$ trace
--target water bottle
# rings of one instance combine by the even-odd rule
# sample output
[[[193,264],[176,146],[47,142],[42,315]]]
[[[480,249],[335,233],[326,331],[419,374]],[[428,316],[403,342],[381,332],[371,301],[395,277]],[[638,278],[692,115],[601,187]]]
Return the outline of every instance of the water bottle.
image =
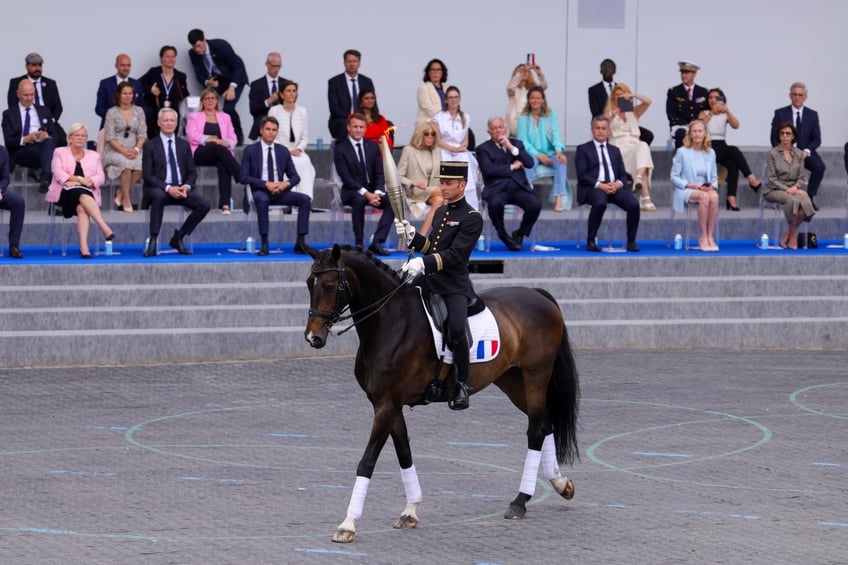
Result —
[[[234,211],[234,199],[231,197],[229,200],[229,208],[231,212]]]
[[[323,148],[323,138],[321,137],[317,137],[316,140],[316,149],[318,150],[322,150]]]
[[[105,255],[110,257],[113,253],[113,248],[112,241],[108,239],[105,243]]]
[[[843,246],[846,249],[848,249],[848,233],[846,233],[845,235],[844,233]]]
[[[760,242],[760,249],[767,250],[769,247],[769,239],[768,235],[765,233],[761,235]]]
[[[682,250],[683,248],[683,239],[682,237],[679,233],[674,236],[674,250]]]
[[[249,235],[246,241],[246,249],[247,253],[251,253],[251,254],[255,252],[255,241],[253,237]]]
[[[486,242],[485,239],[485,235],[481,234],[478,239],[476,246],[477,251],[485,251]]]
[[[150,242],[150,238],[148,237],[146,237],[144,244],[143,250],[147,250],[149,246]]]
[[[670,152],[674,150],[674,139],[670,137],[667,139],[666,146],[666,151]]]

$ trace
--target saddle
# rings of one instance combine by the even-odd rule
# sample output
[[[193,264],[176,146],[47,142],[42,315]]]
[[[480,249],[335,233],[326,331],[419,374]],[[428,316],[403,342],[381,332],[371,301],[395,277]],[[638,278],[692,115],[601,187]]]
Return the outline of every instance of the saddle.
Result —
[[[446,347],[446,343],[452,341],[453,336],[448,335],[448,328],[446,327],[447,313],[447,307],[441,294],[422,292],[422,297],[425,307],[431,318],[436,329],[444,335],[443,348]],[[467,314],[467,319],[482,312],[486,307],[484,302],[476,295],[468,305]],[[471,344],[473,338],[469,321],[466,319],[465,331],[468,344]]]

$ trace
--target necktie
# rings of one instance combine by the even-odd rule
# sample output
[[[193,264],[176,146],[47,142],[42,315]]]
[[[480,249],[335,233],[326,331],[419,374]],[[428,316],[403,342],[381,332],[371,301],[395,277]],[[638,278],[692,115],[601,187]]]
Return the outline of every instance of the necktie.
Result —
[[[272,79],[272,87],[271,92],[272,94],[278,92],[277,81],[276,77],[275,79]]]
[[[357,142],[356,144],[359,162],[361,174],[363,179],[367,182],[368,178],[367,171],[365,164],[365,160],[362,148],[361,142]]]
[[[25,120],[23,130],[23,136],[29,135],[31,127],[30,107],[25,110]]]
[[[275,174],[273,156],[273,152],[270,146],[267,151],[267,168],[268,174],[267,172],[269,182],[275,182]]]
[[[34,94],[34,101],[35,105],[41,105],[41,103],[39,94],[39,90],[36,86]]]
[[[293,123],[292,125],[293,117],[293,113],[289,113],[290,121],[289,126],[290,130],[290,134],[289,138],[290,142],[294,143],[295,141],[295,136],[293,130]]]
[[[797,129],[800,134],[801,126],[801,112],[796,110],[795,117],[795,125],[796,131]]]
[[[357,83],[355,78],[351,78],[352,87],[351,104],[351,111],[352,113],[356,111],[356,105],[358,96],[357,87]]]
[[[603,183],[610,183],[609,168],[609,163],[606,157],[606,147],[605,143],[600,145],[601,151],[602,164],[603,172]]]
[[[173,147],[173,139],[168,139],[168,156],[171,178],[171,184],[175,186],[180,186],[181,184],[175,155]]]

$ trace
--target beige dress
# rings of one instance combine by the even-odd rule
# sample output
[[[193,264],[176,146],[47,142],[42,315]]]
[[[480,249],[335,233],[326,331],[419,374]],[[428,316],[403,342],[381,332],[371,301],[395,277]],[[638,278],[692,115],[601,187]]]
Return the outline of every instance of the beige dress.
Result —
[[[800,189],[805,188],[803,151],[793,146],[791,150],[792,161],[787,161],[780,146],[771,149],[767,156],[767,175],[766,190],[763,195],[768,201],[781,203],[786,218],[789,223],[797,215],[799,207],[803,208],[805,215],[805,221],[810,221],[815,214],[810,197],[807,193],[790,195],[785,191],[793,185]]]
[[[110,180],[119,177],[124,170],[142,170],[142,150],[138,149],[138,156],[134,159],[129,159],[113,148],[109,142],[113,139],[117,141],[121,147],[128,150],[134,148],[139,138],[147,139],[147,126],[144,111],[138,106],[134,105],[132,109],[133,114],[130,123],[126,122],[119,108],[115,105],[107,111],[104,125],[106,146],[103,152],[102,161],[106,175]]]
[[[634,177],[639,169],[649,168],[649,175],[654,167],[649,146],[639,139],[640,133],[638,119],[633,112],[625,112],[626,122],[617,113],[610,122],[610,143],[618,147],[621,152],[627,173]]]

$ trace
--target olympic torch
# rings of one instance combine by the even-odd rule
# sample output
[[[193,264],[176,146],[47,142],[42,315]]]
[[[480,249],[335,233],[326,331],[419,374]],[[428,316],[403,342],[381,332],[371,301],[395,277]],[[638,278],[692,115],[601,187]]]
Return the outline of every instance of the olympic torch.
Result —
[[[395,218],[400,221],[405,220],[405,212],[403,196],[403,191],[399,179],[399,174],[390,149],[388,143],[386,135],[382,135],[380,139],[386,189]]]

